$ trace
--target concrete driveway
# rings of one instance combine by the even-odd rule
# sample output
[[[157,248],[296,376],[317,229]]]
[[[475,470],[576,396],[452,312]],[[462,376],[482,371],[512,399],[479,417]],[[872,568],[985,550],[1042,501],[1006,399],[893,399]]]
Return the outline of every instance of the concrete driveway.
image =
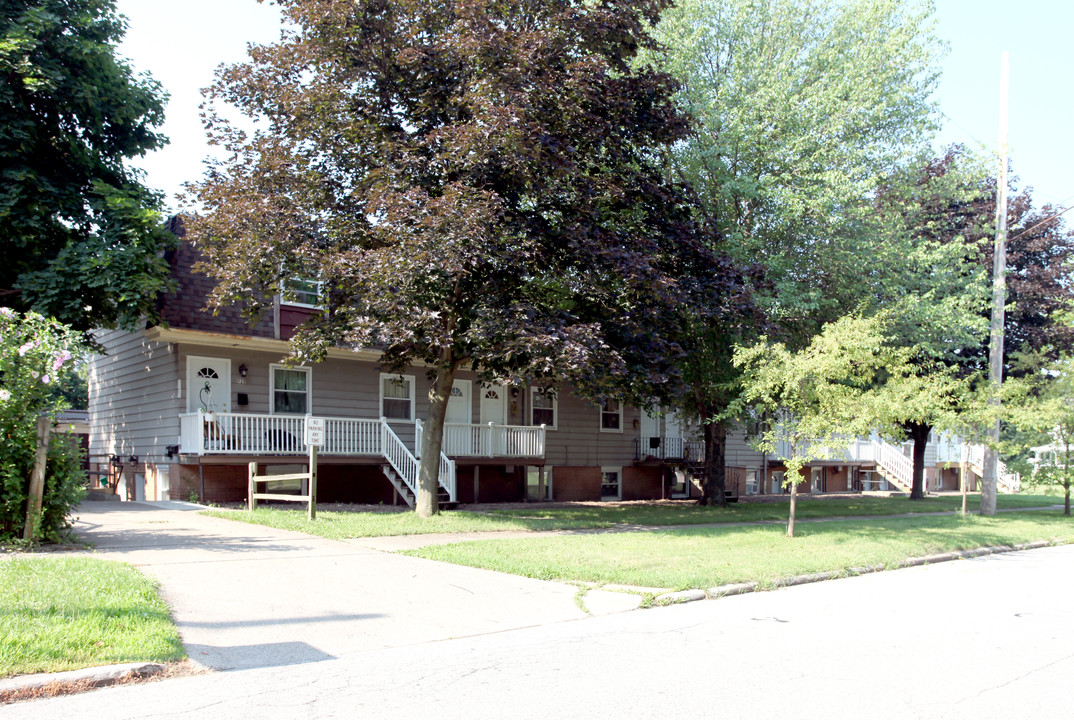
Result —
[[[356,541],[344,542],[198,515],[199,506],[179,502],[157,503],[117,503],[85,503],[78,508],[75,532],[95,546],[95,556],[133,564],[159,582],[192,661],[214,669],[246,669],[326,660],[361,652],[586,618],[575,602],[576,587],[403,556],[374,549]]]

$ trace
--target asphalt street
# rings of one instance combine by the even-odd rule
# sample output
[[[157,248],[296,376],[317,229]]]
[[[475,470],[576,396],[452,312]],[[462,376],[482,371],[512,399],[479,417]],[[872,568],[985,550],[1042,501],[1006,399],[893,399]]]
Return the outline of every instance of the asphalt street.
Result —
[[[1074,547],[1066,546],[983,557],[681,605],[580,619],[553,620],[533,627],[359,652],[317,662],[214,673],[104,689],[82,694],[12,705],[0,709],[2,718],[154,718],[184,720],[276,718],[670,718],[974,718],[1069,718],[1074,646]]]

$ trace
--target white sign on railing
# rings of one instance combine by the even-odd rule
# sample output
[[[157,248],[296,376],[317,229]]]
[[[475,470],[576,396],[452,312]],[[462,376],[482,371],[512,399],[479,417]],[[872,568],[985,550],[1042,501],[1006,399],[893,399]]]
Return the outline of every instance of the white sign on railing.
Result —
[[[324,445],[325,441],[325,418],[321,417],[305,417],[305,427],[304,440],[306,445],[319,447]]]

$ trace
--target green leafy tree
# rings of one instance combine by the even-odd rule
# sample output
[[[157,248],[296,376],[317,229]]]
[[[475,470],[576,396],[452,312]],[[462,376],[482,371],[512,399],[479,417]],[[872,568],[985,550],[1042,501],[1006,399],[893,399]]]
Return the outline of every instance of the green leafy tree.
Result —
[[[332,344],[383,348],[382,363],[392,369],[422,362],[432,382],[421,459],[418,514],[434,514],[437,468],[447,401],[456,372],[465,364],[486,378],[545,387],[566,379],[591,398],[648,399],[674,380],[680,306],[689,300],[706,316],[730,316],[746,300],[733,265],[707,250],[686,189],[668,181],[655,160],[686,136],[687,124],[673,100],[673,79],[631,60],[651,43],[647,31],[667,3],[663,0],[501,2],[497,0],[282,0],[283,15],[292,28],[279,44],[252,48],[250,62],[225,69],[210,92],[210,103],[229,103],[258,122],[252,135],[213,114],[208,127],[233,154],[195,188],[205,213],[189,225],[189,236],[205,248],[220,302],[249,299],[251,288],[272,297],[292,277],[316,277],[325,284],[324,313],[301,328],[292,346],[295,356],[316,361]]]
[[[887,224],[887,233],[906,254],[898,272],[879,288],[878,304],[888,308],[894,320],[891,333],[896,344],[913,349],[914,379],[890,393],[889,420],[897,435],[912,441],[911,500],[924,498],[925,451],[932,429],[959,430],[964,437],[974,406],[973,391],[978,370],[974,357],[982,342],[987,342],[990,275],[984,261],[985,238],[992,224],[992,210],[985,200],[991,192],[987,173],[979,160],[955,148],[950,149],[944,156],[894,174],[878,193],[878,212]]]
[[[1074,357],[1067,353],[1040,373],[1005,383],[1004,415],[1010,425],[1021,430],[1030,437],[1048,439],[1036,451],[1032,468],[1031,481],[1036,484],[1062,487],[1064,494],[1064,515],[1071,516],[1071,489],[1074,484]]]
[[[166,140],[153,129],[163,121],[163,91],[149,76],[138,76],[114,51],[126,28],[111,0],[5,0],[0,3],[0,256],[0,301],[18,310],[34,309],[83,330],[101,326],[135,327],[143,317],[157,317],[156,296],[165,287],[169,269],[158,253],[168,238],[160,229],[159,196],[147,189],[126,162],[162,146]]]
[[[679,98],[697,121],[696,131],[670,153],[671,172],[695,186],[718,231],[719,245],[740,262],[761,266],[767,282],[757,286],[763,322],[718,323],[714,317],[693,324],[686,371],[693,381],[682,402],[686,411],[707,423],[705,503],[724,501],[724,443],[742,387],[740,373],[732,361],[731,346],[762,334],[777,334],[792,347],[803,347],[827,323],[856,308],[873,313],[872,300],[900,269],[905,249],[888,238],[873,201],[882,180],[923,153],[934,125],[934,111],[930,98],[936,83],[940,43],[932,33],[931,5],[885,0],[683,0],[664,15],[656,36],[668,48],[661,65],[683,83]]]
[[[919,398],[906,398],[892,409],[914,446],[914,471],[911,498],[923,498],[924,453],[930,432],[936,427],[951,430],[981,422],[982,409],[975,389],[987,372],[996,179],[990,177],[980,161],[957,146],[882,190],[879,206],[908,250],[899,282],[889,284],[881,301],[898,321],[892,330],[899,343],[915,348],[914,364],[922,382],[936,388]],[[1038,372],[1074,341],[1074,328],[1064,320],[1064,313],[1074,305],[1074,238],[1050,207],[1035,211],[1029,191],[1015,193],[1008,204],[1008,309],[1005,316],[1004,375],[1017,377]]]
[[[807,347],[795,352],[782,343],[764,340],[752,346],[736,348],[733,361],[742,372],[742,392],[740,402],[764,410],[770,419],[755,443],[759,450],[778,455],[786,468],[784,484],[791,492],[787,535],[793,536],[798,485],[802,480],[801,470],[809,460],[825,457],[826,449],[844,444],[847,437],[865,435],[883,423],[889,401],[878,388],[890,389],[908,379],[909,350],[892,348],[885,334],[885,323],[878,317],[865,319],[847,316],[825,326]]]
[[[26,517],[30,480],[38,445],[36,426],[40,414],[52,414],[62,407],[62,399],[53,389],[59,375],[72,364],[74,354],[84,350],[79,335],[67,327],[32,312],[22,315],[8,308],[0,307],[0,539],[22,538]],[[57,541],[69,523],[69,513],[80,499],[85,477],[81,469],[78,452],[67,445],[65,436],[56,436],[49,449],[40,526],[33,536]]]

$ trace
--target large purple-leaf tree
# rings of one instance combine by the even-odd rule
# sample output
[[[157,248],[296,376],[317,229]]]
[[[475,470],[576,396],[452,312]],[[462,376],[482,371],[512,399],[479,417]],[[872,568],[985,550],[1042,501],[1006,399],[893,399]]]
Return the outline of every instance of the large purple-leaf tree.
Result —
[[[584,395],[640,401],[660,395],[674,381],[684,307],[695,317],[731,313],[742,299],[734,266],[709,252],[688,193],[660,173],[661,158],[689,129],[672,99],[675,87],[670,77],[633,63],[666,0],[624,0],[595,3],[580,0],[281,0],[288,28],[278,44],[251,48],[249,62],[223,69],[210,93],[207,123],[216,140],[232,152],[195,189],[204,211],[190,225],[190,236],[203,247],[218,284],[216,301],[248,300],[253,290],[271,297],[290,276],[317,277],[324,283],[324,314],[304,326],[292,345],[297,357],[316,360],[332,345],[382,348],[385,368],[424,362],[431,380],[417,507],[421,515],[436,513],[437,463],[447,402],[456,372],[465,365],[486,378],[545,386],[568,380]],[[256,123],[240,127],[213,111],[230,104]]]

